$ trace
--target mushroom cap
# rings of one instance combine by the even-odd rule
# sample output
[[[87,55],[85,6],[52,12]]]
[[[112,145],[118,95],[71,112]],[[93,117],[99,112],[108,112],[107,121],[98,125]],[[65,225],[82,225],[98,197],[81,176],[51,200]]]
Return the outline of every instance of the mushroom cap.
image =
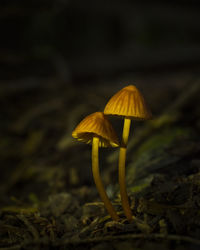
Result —
[[[138,89],[133,85],[130,85],[125,87],[116,93],[108,102],[104,110],[104,114],[109,115],[116,115],[126,117],[133,119],[140,120],[151,119],[152,115],[150,110],[146,104],[142,95]]]
[[[92,141],[94,136],[99,137],[99,147],[118,147],[119,145],[118,138],[116,134],[114,129],[111,124],[102,112],[96,112],[89,115],[82,120],[75,129],[72,133],[72,136],[80,141],[82,141],[86,143],[92,143]]]

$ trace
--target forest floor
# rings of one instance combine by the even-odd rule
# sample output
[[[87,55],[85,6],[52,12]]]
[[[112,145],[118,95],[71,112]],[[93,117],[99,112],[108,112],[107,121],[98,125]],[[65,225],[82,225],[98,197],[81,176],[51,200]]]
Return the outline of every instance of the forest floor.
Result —
[[[54,79],[37,79],[21,81],[17,84],[1,85],[0,90],[1,135],[0,146],[1,171],[0,180],[0,249],[91,249],[95,250],[152,249],[196,250],[200,248],[200,79],[192,74],[178,73],[169,75],[134,78],[137,85],[146,98],[153,113],[152,121],[133,122],[129,143],[127,158],[127,184],[133,216],[133,222],[129,223],[125,217],[121,206],[117,176],[117,167],[118,149],[100,149],[100,162],[102,178],[109,196],[120,217],[120,222],[112,221],[106,212],[103,204],[100,200],[92,179],[91,166],[91,146],[78,142],[71,137],[71,133],[80,120],[90,113],[102,110],[110,97],[127,84],[108,82],[91,86],[72,85],[61,83]],[[115,118],[110,119],[120,136],[123,122]]]

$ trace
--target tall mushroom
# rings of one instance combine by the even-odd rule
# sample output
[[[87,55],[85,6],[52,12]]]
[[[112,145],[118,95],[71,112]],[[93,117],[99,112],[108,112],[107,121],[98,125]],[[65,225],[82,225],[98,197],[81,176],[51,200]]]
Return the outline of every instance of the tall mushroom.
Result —
[[[99,147],[118,147],[119,145],[118,139],[116,134],[112,126],[108,120],[102,112],[96,112],[84,118],[75,129],[72,133],[72,136],[80,141],[87,143],[92,143],[92,170],[94,179],[97,189],[104,204],[108,212],[113,220],[119,220],[119,216],[118,216],[107,195],[100,177],[99,168]]]
[[[137,88],[133,84],[125,87],[115,94],[108,102],[104,110],[104,114],[109,115],[115,115],[124,117],[124,125],[121,144],[120,148],[119,159],[119,178],[120,192],[122,204],[126,216],[129,221],[133,220],[132,219],[132,213],[129,204],[125,181],[125,171],[126,153],[129,134],[131,122],[131,119],[142,120],[146,119],[150,119],[152,115],[145,102],[143,97]]]

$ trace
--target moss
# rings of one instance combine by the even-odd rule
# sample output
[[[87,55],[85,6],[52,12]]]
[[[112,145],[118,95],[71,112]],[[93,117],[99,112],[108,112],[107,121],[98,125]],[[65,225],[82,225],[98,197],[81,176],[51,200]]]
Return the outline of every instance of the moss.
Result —
[[[139,148],[136,153],[136,157],[139,157],[143,152],[148,151],[155,149],[166,147],[171,145],[174,141],[181,137],[187,137],[191,134],[190,133],[189,129],[185,129],[177,127],[173,128],[167,129],[164,131],[162,131],[159,135],[159,133],[151,137],[150,138],[150,139],[143,143]]]
[[[26,207],[10,206],[6,206],[8,207],[3,207],[0,211],[3,213],[12,213],[16,214],[14,213],[19,214],[30,214],[37,213],[38,211],[38,209],[34,207]]]
[[[137,191],[138,190],[142,190],[145,186],[146,187],[151,183],[147,177],[150,173],[154,173],[168,166],[173,166],[180,158],[179,156],[173,155],[168,152],[168,149],[171,148],[176,147],[178,141],[179,141],[183,138],[187,138],[190,134],[190,130],[174,127],[176,128],[167,129],[150,137],[149,139],[142,144],[134,154],[133,152],[133,157],[130,162],[128,166],[128,171],[127,178],[128,184],[133,191],[135,187]],[[137,180],[139,184],[135,186]]]
[[[130,191],[134,193],[138,193],[145,189],[146,188],[150,185],[153,179],[153,175],[150,175],[145,178],[135,182],[134,185],[129,188]]]

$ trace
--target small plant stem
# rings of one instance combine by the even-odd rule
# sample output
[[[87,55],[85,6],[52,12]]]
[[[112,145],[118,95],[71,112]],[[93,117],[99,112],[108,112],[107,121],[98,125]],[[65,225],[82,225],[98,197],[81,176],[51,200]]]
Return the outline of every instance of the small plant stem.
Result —
[[[92,150],[92,170],[95,183],[100,196],[108,212],[113,220],[117,221],[119,220],[119,216],[117,214],[108,197],[105,190],[102,182],[101,179],[99,171],[99,138],[97,137],[93,137]]]
[[[126,216],[129,221],[132,221],[132,213],[129,204],[128,197],[126,189],[126,182],[125,184],[126,179],[125,170],[126,156],[127,146],[130,128],[131,123],[131,119],[127,118],[125,118],[124,123],[124,125],[122,137],[122,143],[120,148],[119,157],[119,181],[121,200],[123,209]]]

